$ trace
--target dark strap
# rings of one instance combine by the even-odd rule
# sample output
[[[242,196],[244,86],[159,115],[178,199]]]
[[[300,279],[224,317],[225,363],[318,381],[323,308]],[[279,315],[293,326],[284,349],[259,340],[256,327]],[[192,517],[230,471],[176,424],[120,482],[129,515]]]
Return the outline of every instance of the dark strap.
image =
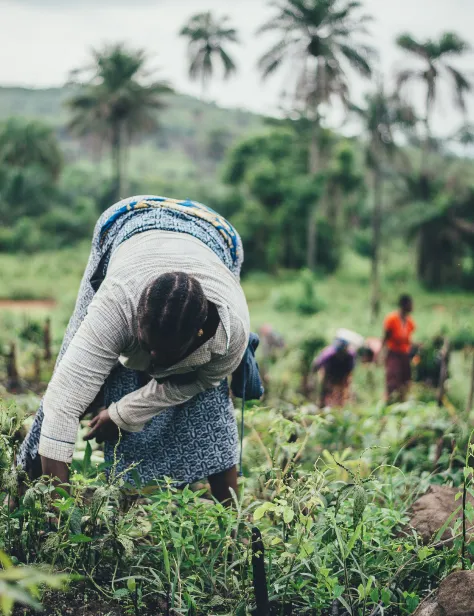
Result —
[[[240,448],[239,471],[239,476],[242,477],[243,475],[243,451],[244,429],[244,417],[246,398],[246,392],[247,370],[247,365],[245,365],[243,372],[243,391],[241,411],[241,420],[240,443]]]
[[[259,342],[258,334],[250,333],[248,346],[239,366],[232,376],[231,389],[235,397],[240,398],[242,402],[241,407],[240,449],[239,474],[241,477],[243,473],[243,451],[244,429],[244,421],[245,405],[247,400],[255,400],[260,399],[264,392],[263,384],[260,375],[257,361],[255,355]]]

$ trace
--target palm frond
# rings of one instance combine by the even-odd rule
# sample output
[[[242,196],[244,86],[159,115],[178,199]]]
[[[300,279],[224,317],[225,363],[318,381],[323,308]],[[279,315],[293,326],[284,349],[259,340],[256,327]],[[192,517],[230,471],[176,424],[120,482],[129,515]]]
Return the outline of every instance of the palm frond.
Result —
[[[218,39],[225,40],[226,42],[230,42],[239,43],[240,41],[238,34],[236,29],[232,28],[228,29],[218,29],[215,34]]]
[[[454,103],[462,112],[466,112],[466,101],[465,97],[466,93],[471,92],[472,88],[472,83],[458,70],[450,65],[446,65],[446,68],[452,77],[454,82],[454,88],[453,92],[454,98]]]
[[[219,50],[220,57],[222,61],[224,69],[224,78],[226,79],[230,77],[234,73],[237,71],[236,65],[231,57],[227,53],[222,47]]]
[[[258,60],[258,67],[261,72],[264,79],[273,74],[283,63],[288,49],[291,47],[292,43],[290,40],[284,39],[275,44]]]
[[[465,41],[459,37],[456,33],[452,32],[447,32],[442,35],[439,45],[440,55],[444,56],[449,55],[454,55],[458,56],[462,55],[470,50],[470,45]]]
[[[199,79],[203,71],[203,67],[205,63],[206,49],[201,47],[195,55],[190,57],[190,62],[188,72],[189,76],[191,80],[195,80]]]
[[[413,53],[425,59],[427,58],[427,52],[425,46],[409,34],[405,33],[397,37],[396,42],[398,46],[405,50]]]
[[[372,62],[375,53],[373,49],[369,47],[360,46],[358,48],[344,44],[339,44],[340,51],[349,63],[357,72],[366,77],[370,77],[372,73],[371,60]]]

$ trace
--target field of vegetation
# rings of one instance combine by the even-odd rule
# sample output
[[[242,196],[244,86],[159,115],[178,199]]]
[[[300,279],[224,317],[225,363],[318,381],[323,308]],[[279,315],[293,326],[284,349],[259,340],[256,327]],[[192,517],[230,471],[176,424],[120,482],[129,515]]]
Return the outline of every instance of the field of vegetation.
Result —
[[[24,419],[34,411],[52,366],[41,358],[41,372],[35,378],[35,359],[43,349],[42,327],[46,317],[52,318],[53,350],[58,348],[87,256],[88,245],[40,255],[28,262],[8,255],[0,258],[7,297],[52,298],[57,305],[30,308],[27,315],[16,306],[0,311],[2,344],[17,340],[17,360],[25,391],[14,395],[4,392],[2,407],[2,491],[7,497],[0,516],[2,546],[15,564],[49,564],[56,573],[67,574],[67,590],[44,590],[44,583],[60,583],[42,569],[36,570],[43,603],[50,614],[246,614],[250,609],[276,614],[409,614],[452,571],[470,565],[470,543],[462,534],[462,518],[454,515],[445,527],[422,538],[410,526],[412,504],[433,485],[454,486],[461,495],[464,481],[468,490],[471,474],[466,464],[473,413],[466,410],[473,353],[467,347],[472,315],[472,296],[463,292],[428,293],[415,283],[409,254],[400,273],[400,258],[393,254],[384,265],[384,310],[390,310],[400,291],[408,289],[414,294],[418,341],[427,341],[440,332],[450,336],[459,350],[453,353],[444,404],[438,407],[435,390],[417,383],[408,402],[388,407],[383,402],[383,368],[359,365],[355,373],[355,402],[342,410],[320,409],[301,393],[304,342],[316,337],[330,341],[338,327],[349,327],[365,335],[380,335],[381,322],[369,323],[370,261],[350,253],[335,276],[313,278],[312,287],[320,309],[315,315],[304,315],[281,308],[281,296],[304,299],[307,290],[300,273],[250,274],[243,280],[255,329],[269,321],[285,336],[286,348],[269,368],[268,394],[258,406],[248,405],[245,415],[244,470],[234,511],[213,503],[204,484],[180,491],[165,482],[161,488],[134,489],[112,470],[107,481],[102,453],[80,441],[73,466],[71,493],[54,494],[48,481],[37,482],[28,489],[20,507],[9,513],[8,500],[15,499],[16,485],[10,466]],[[252,554],[262,533],[264,559]],[[21,584],[22,567],[5,584]],[[26,595],[35,585],[12,597],[32,603]],[[473,516],[469,501],[465,513],[469,527]]]
[[[30,616],[42,607],[49,616],[473,616],[474,506],[472,425],[474,417],[474,164],[468,155],[474,136],[466,111],[473,84],[455,62],[470,52],[469,44],[451,31],[423,41],[403,32],[394,42],[406,65],[395,75],[378,76],[377,58],[370,43],[363,3],[340,0],[282,0],[260,34],[280,37],[258,63],[263,79],[281,73],[292,57],[299,76],[289,115],[268,119],[242,110],[226,110],[206,101],[206,88],[218,69],[228,79],[238,70],[235,58],[239,35],[227,19],[202,12],[188,19],[180,34],[189,42],[190,78],[202,82],[202,101],[176,93],[164,74],[156,76],[145,52],[120,43],[94,51],[90,64],[73,72],[67,86],[45,90],[0,87],[0,615]],[[142,485],[132,467],[133,486],[114,461],[105,463],[102,446],[84,442],[88,420],[82,420],[69,485],[57,489],[48,476],[31,482],[13,462],[49,381],[88,256],[94,223],[105,207],[130,194],[159,194],[202,201],[226,216],[238,228],[245,245],[244,284],[254,332],[269,324],[286,342],[272,357],[258,355],[267,388],[261,401],[247,404],[243,418],[242,476],[231,508],[214,501],[205,482],[178,489],[168,477],[156,485]],[[333,340],[339,327],[353,330],[366,339],[383,336],[383,316],[394,309],[402,292],[414,296],[415,342],[422,346],[413,361],[415,379],[407,402],[386,404],[382,364],[356,362],[352,398],[342,409],[319,407],[318,381],[309,371],[314,355]],[[438,134],[433,120],[441,89],[449,87],[455,103],[449,111],[460,120],[454,135]],[[339,105],[357,132],[330,130],[327,108]],[[440,346],[449,363],[440,387],[425,376],[437,361]],[[354,75],[368,80],[367,94],[357,105],[350,99]],[[240,400],[234,402],[240,424]]]

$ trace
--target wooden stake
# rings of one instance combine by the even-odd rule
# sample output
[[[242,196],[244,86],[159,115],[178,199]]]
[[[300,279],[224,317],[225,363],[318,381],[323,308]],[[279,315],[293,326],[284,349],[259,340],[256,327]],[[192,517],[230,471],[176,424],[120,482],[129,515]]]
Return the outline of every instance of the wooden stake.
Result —
[[[450,348],[450,343],[448,339],[449,338],[445,338],[442,351],[442,355],[440,373],[440,378],[438,400],[438,405],[440,408],[443,404],[443,400],[445,391],[445,384],[448,372],[448,363]]]
[[[256,526],[252,530],[252,558],[253,582],[256,605],[256,616],[269,616],[269,601],[265,568],[264,547],[261,532]]]
[[[7,387],[9,391],[16,391],[20,389],[20,381],[17,364],[16,344],[13,341],[10,346],[10,352],[7,357]]]
[[[470,390],[467,403],[466,411],[466,415],[468,415],[472,409],[473,408],[474,398],[474,351],[473,354],[473,359],[471,375],[471,379]]]
[[[34,357],[34,379],[37,384],[39,384],[41,380],[41,356],[39,351],[36,351]]]
[[[44,359],[48,362],[50,362],[52,358],[51,343],[51,319],[48,317],[45,322],[43,333],[44,349]]]

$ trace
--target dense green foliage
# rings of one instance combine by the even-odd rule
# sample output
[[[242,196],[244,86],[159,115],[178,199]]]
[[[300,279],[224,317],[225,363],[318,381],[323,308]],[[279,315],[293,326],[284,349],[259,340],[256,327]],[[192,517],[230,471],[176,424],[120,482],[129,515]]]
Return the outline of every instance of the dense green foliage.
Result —
[[[266,584],[276,613],[283,609],[303,616],[332,614],[337,605],[339,614],[368,616],[380,604],[387,615],[410,614],[439,579],[460,566],[463,541],[460,520],[453,525],[453,541],[442,540],[443,528],[426,544],[408,527],[410,505],[432,483],[462,483],[465,448],[469,432],[463,420],[454,428],[448,411],[420,403],[386,409],[382,406],[320,413],[286,404],[281,411],[256,408],[246,414],[245,480],[232,512],[204,498],[206,489],[177,491],[170,483],[136,490],[111,468],[108,480],[88,445],[82,460],[75,461],[70,494],[41,480],[29,486],[18,508],[10,513],[7,506],[15,496],[15,478],[8,471],[16,440],[12,432],[18,414],[14,408],[3,410],[1,450],[4,475],[0,482],[3,505],[0,509],[0,545],[12,555],[15,563],[45,563],[54,568],[82,576],[86,582],[72,583],[74,597],[44,596],[51,615],[65,603],[75,605],[102,602],[114,613],[163,614],[170,608],[177,614],[248,614],[255,603],[259,584]],[[259,579],[251,567],[251,539],[257,526],[263,536],[265,579]],[[446,445],[437,461],[430,452],[430,443],[443,434]],[[457,448],[450,452],[451,437],[456,439]],[[472,520],[471,509],[465,514]]]
[[[432,482],[461,486],[465,453],[472,417],[464,413],[471,356],[466,356],[472,311],[472,296],[452,293],[432,295],[416,285],[412,257],[394,254],[382,270],[382,311],[388,311],[401,290],[409,289],[415,296],[415,317],[419,326],[416,341],[425,341],[445,331],[457,342],[451,363],[446,407],[440,409],[432,402],[437,393],[424,386],[417,387],[412,403],[386,408],[380,402],[383,389],[381,368],[358,366],[355,376],[356,401],[342,411],[319,410],[301,395],[301,382],[315,353],[330,340],[339,326],[346,326],[366,335],[378,335],[382,323],[369,327],[367,297],[369,261],[351,253],[335,276],[315,278],[308,273],[296,278],[291,272],[275,277],[253,274],[244,283],[255,329],[267,321],[283,334],[287,346],[268,369],[267,396],[262,406],[247,410],[244,449],[244,485],[234,514],[205,499],[200,485],[180,493],[166,484],[161,491],[145,492],[138,503],[123,494],[122,478],[105,481],[100,450],[86,455],[82,439],[75,457],[72,496],[55,497],[46,481],[34,485],[13,515],[0,506],[0,535],[15,563],[46,563],[61,571],[85,575],[85,581],[71,582],[71,594],[45,593],[42,598],[51,614],[77,602],[94,613],[166,614],[167,600],[178,614],[242,614],[256,604],[249,542],[255,525],[262,531],[269,598],[301,615],[330,614],[335,601],[342,616],[345,604],[368,615],[383,600],[389,614],[410,614],[421,599],[437,585],[438,580],[460,566],[461,534],[456,521],[454,546],[434,537],[426,547],[406,528],[411,504]],[[29,382],[44,316],[53,316],[54,348],[58,348],[71,311],[88,252],[88,245],[39,255],[25,263],[14,256],[0,256],[6,296],[56,297],[59,306],[30,316],[28,328],[21,313],[1,312],[0,342],[6,343],[17,335],[21,377]],[[30,393],[15,397],[11,412],[2,417],[17,417],[17,423],[6,420],[2,434],[22,424],[22,414],[35,412],[38,398]],[[310,314],[294,305],[282,312],[277,295],[285,295],[304,306],[308,299],[317,299],[319,312]],[[11,433],[3,445],[3,456],[9,456],[18,443]],[[3,489],[13,489],[9,459],[2,457],[10,481],[2,481]],[[46,384],[52,367],[44,365],[41,377]],[[4,395],[9,406],[14,398]]]
[[[93,54],[92,66],[72,73],[72,83],[62,89],[36,90],[0,87],[0,265],[5,309],[0,312],[0,613],[10,615],[15,602],[23,605],[19,614],[30,616],[41,600],[50,616],[67,614],[234,616],[408,616],[454,570],[472,568],[473,544],[466,528],[474,523],[472,480],[473,363],[472,292],[474,281],[474,165],[451,146],[473,144],[473,132],[465,116],[454,138],[436,138],[432,120],[441,87],[450,86],[455,110],[463,114],[472,88],[469,74],[458,69],[455,60],[469,52],[468,44],[451,31],[423,42],[406,33],[395,41],[414,63],[397,75],[397,92],[389,92],[382,77],[359,105],[353,104],[350,73],[369,78],[378,67],[362,2],[345,0],[277,0],[260,32],[278,37],[257,64],[264,79],[291,65],[288,117],[269,119],[173,93],[166,82],[153,80],[145,52],[118,43]],[[104,463],[102,447],[83,443],[87,421],[82,420],[69,488],[55,488],[48,477],[31,483],[12,462],[55,364],[49,349],[57,352],[74,304],[96,217],[118,197],[147,193],[192,198],[206,203],[230,219],[242,234],[246,256],[243,282],[254,331],[269,323],[285,342],[270,357],[259,355],[267,389],[263,401],[246,409],[243,448],[244,474],[231,509],[211,501],[206,483],[178,489],[167,478],[152,486],[141,486],[133,468],[120,475],[114,463]],[[382,335],[381,314],[393,309],[401,292],[414,295],[417,349],[415,383],[407,403],[389,406],[383,402],[383,367],[360,362],[354,371],[352,399],[342,409],[318,408],[318,379],[311,371],[312,360],[344,326],[367,338]],[[229,77],[236,73],[238,33],[227,21],[207,12],[192,16],[179,33],[189,41],[189,78],[202,80],[204,97],[215,74]],[[462,500],[452,518],[424,539],[410,525],[413,503],[434,484],[452,486]],[[328,128],[333,102],[359,123],[356,138]],[[425,90],[423,109],[414,109],[407,86],[412,83]],[[444,349],[450,349],[446,386],[438,391]],[[50,302],[18,305],[15,300],[46,300]],[[57,591],[67,578],[71,589]]]

